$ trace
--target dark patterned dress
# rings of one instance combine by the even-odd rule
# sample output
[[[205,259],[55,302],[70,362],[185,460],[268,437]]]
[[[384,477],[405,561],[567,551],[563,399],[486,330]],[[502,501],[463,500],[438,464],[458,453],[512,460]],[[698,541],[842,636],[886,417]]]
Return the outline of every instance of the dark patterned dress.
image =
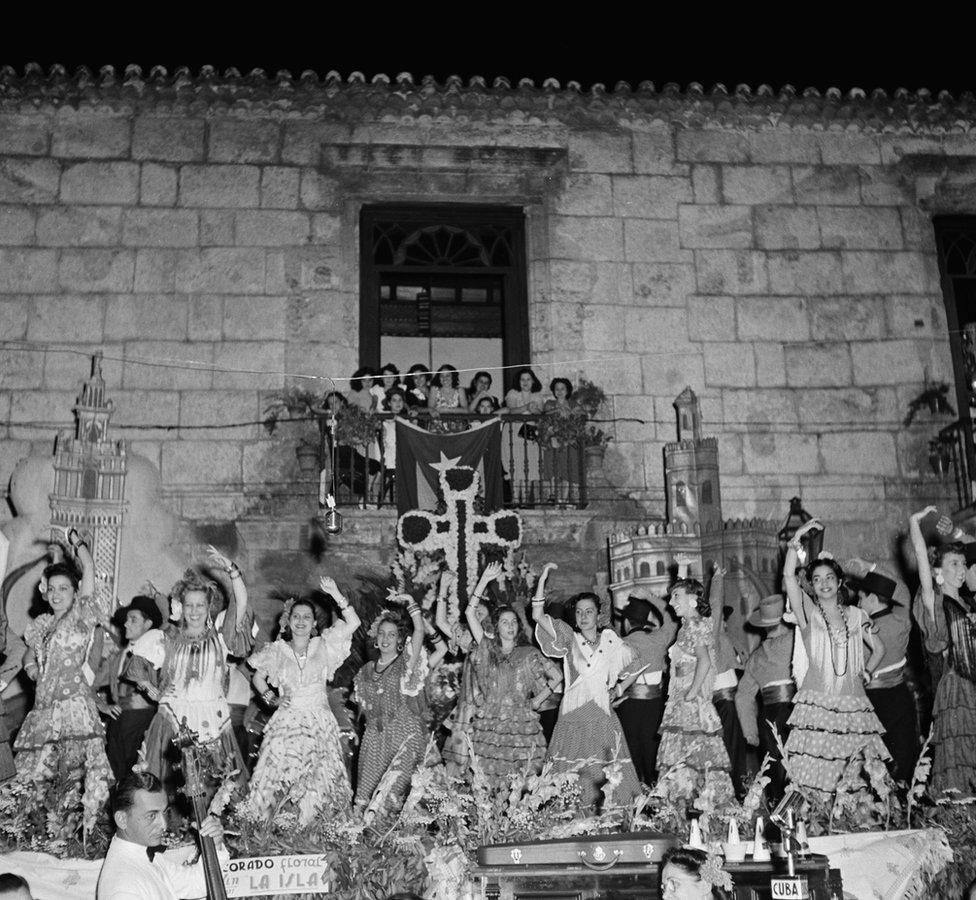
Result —
[[[920,598],[916,598],[914,612],[923,633],[926,651],[933,654],[945,654],[943,673],[936,689],[933,711],[934,726],[933,743],[935,748],[931,782],[932,791],[937,795],[948,789],[954,789],[971,796],[976,786],[976,624],[968,617],[976,615],[976,608],[967,601],[946,596],[937,587],[934,606],[934,618],[928,614]]]
[[[716,634],[713,620],[709,617],[693,617],[685,619],[669,652],[670,666],[669,690],[661,725],[661,741],[658,753],[658,769],[662,774],[670,767],[682,764],[695,771],[700,781],[716,781],[732,795],[730,762],[723,738],[722,724],[712,701],[712,686],[715,674],[715,650]],[[698,663],[696,649],[706,649],[711,663],[709,672],[698,696],[690,700],[684,696],[693,683]]]
[[[826,622],[814,603],[805,594],[802,599],[807,626],[796,628],[808,661],[808,669],[802,679],[794,666],[800,688],[794,699],[794,710],[788,721],[791,730],[786,745],[790,779],[797,788],[820,799],[828,798],[835,792],[849,759],[861,752],[865,759],[890,760],[890,755],[881,738],[884,730],[865,691],[861,677],[864,667],[863,632],[872,627],[866,614],[858,607],[841,607],[847,633],[846,652],[835,654]],[[796,622],[796,617],[788,610],[783,621]]]
[[[17,781],[32,782],[40,789],[53,779],[62,766],[79,774],[84,783],[83,803],[85,828],[91,828],[101,807],[106,803],[112,778],[104,744],[105,734],[95,703],[93,656],[97,656],[98,629],[101,623],[107,623],[107,610],[90,596],[77,597],[69,610],[58,620],[51,613],[42,615],[29,623],[23,640],[34,652],[39,671],[33,710],[28,713],[15,741]]]
[[[556,636],[552,637],[549,630],[541,625],[536,626],[536,639],[546,656],[562,659],[564,668],[564,693],[548,753],[557,773],[578,767],[584,807],[595,808],[599,803],[601,791],[607,781],[606,766],[615,761],[619,766],[620,781],[612,790],[615,805],[628,805],[639,791],[640,786],[620,723],[609,702],[609,689],[634,659],[633,651],[610,629],[600,631],[595,647],[591,646],[564,622],[546,616]]]
[[[481,664],[476,666],[475,711],[470,724],[471,736],[474,752],[486,776],[493,784],[505,784],[511,774],[540,772],[546,752],[546,744],[538,713],[531,708],[531,698],[546,689],[548,684],[544,658],[537,648],[526,646],[515,646],[506,657],[486,637],[474,652]]]
[[[428,671],[426,653],[421,651],[420,659],[414,662],[407,648],[391,663],[384,668],[378,668],[378,661],[366,663],[357,673],[354,682],[354,698],[366,722],[359,757],[355,802],[359,807],[369,804],[382,779],[394,762],[397,774],[383,803],[392,806],[405,796],[415,770],[422,761],[429,736],[425,720],[424,686]]]

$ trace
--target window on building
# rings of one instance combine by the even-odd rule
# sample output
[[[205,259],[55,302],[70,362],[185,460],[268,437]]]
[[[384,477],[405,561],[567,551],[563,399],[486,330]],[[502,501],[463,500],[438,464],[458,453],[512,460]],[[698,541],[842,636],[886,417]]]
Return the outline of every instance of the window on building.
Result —
[[[651,568],[649,562],[642,562],[639,567],[639,577],[650,577],[651,572]]]
[[[712,494],[712,485],[710,480],[706,480],[701,487],[701,505],[712,505],[713,501]]]
[[[501,397],[509,385],[497,372],[499,367],[529,364],[527,299],[524,240],[524,213],[520,208],[449,204],[441,205],[366,205],[360,213],[361,294],[360,299],[360,363],[376,367],[391,361],[404,370],[417,362],[434,369],[447,362],[464,369],[493,369],[495,394]],[[471,373],[462,375],[462,385],[470,382]]]
[[[976,216],[935,217],[934,223],[956,386],[956,398],[960,415],[976,419]]]
[[[667,574],[667,570],[664,562],[659,560],[656,564],[656,576],[663,576]]]
[[[676,508],[687,509],[687,489],[686,485],[682,480],[675,483],[675,504]]]

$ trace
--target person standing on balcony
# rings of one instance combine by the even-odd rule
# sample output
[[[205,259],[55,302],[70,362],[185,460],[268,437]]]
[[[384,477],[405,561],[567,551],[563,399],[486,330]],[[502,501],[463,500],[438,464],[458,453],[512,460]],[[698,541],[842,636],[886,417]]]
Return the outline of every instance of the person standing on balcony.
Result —
[[[937,796],[947,790],[956,790],[970,797],[976,787],[976,623],[976,606],[960,595],[967,571],[965,546],[957,542],[948,543],[929,551],[921,531],[921,521],[936,510],[932,505],[909,516],[909,535],[916,558],[920,583],[913,605],[913,613],[923,633],[925,647],[928,653],[945,655],[945,667],[936,689],[933,711],[933,734],[934,756],[930,787]]]
[[[474,376],[469,387],[466,391],[466,396],[469,412],[477,412],[479,404],[482,400],[495,400],[497,405],[497,400],[491,393],[491,388],[493,379],[490,373],[486,371],[479,371]]]
[[[459,387],[459,373],[453,365],[445,364],[438,368],[428,399],[428,406],[431,416],[430,430],[434,432],[447,433],[454,433],[466,430],[468,426],[466,421],[450,421],[451,417],[458,413],[467,411],[463,393]]]
[[[508,446],[503,445],[503,459],[509,455],[506,451],[510,448],[510,464],[506,466],[511,473],[515,498],[530,506],[539,500],[539,482],[540,468],[537,425],[530,421],[516,422],[508,427]],[[509,414],[516,416],[534,416],[542,413],[545,399],[542,395],[542,385],[529,366],[516,370],[512,387],[505,396],[504,404]]]
[[[426,408],[429,394],[431,377],[426,366],[419,364],[414,364],[409,369],[405,381],[408,403],[411,408],[422,407]]]
[[[350,379],[348,401],[352,404],[368,412],[376,408],[376,398],[372,391],[374,384],[375,372],[372,368],[365,366],[356,370]]]

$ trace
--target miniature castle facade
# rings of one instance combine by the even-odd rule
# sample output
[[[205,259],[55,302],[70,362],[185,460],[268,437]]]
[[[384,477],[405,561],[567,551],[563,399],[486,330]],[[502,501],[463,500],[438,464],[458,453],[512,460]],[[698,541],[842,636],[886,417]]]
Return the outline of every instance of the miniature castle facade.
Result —
[[[56,440],[54,458],[54,491],[50,494],[51,526],[74,528],[80,533],[88,535],[95,566],[97,588],[113,592],[118,581],[121,529],[126,508],[125,493],[127,458],[125,442],[109,440],[109,424],[114,408],[112,401],[105,398],[105,383],[101,372],[102,353],[92,357],[91,375],[84,384],[74,411],[76,419],[75,434],[59,433]]]
[[[692,558],[688,576],[707,581],[715,562],[729,571],[726,580],[726,602],[732,601],[734,619],[746,619],[752,604],[737,586],[740,581],[748,581],[752,587],[746,594],[772,593],[778,572],[780,551],[776,523],[770,519],[723,520],[717,439],[702,436],[700,404],[693,390],[689,386],[673,401],[677,414],[677,440],[664,446],[664,471],[668,517],[639,526],[633,534],[615,533],[609,540],[610,580],[609,588],[615,608],[625,605],[628,595],[659,596],[666,595],[678,558]]]

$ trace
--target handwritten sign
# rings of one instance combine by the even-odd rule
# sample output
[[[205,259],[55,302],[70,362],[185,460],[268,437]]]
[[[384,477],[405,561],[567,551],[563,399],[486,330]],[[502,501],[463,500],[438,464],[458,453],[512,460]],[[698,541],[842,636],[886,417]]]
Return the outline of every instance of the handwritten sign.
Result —
[[[316,892],[328,893],[331,889],[331,875],[326,856],[319,854],[304,855],[272,856],[233,859],[222,864],[222,872],[228,897],[250,897],[272,894],[294,894],[306,892]]]
[[[807,879],[801,876],[772,878],[771,883],[771,897],[775,900],[809,900],[810,896]]]

